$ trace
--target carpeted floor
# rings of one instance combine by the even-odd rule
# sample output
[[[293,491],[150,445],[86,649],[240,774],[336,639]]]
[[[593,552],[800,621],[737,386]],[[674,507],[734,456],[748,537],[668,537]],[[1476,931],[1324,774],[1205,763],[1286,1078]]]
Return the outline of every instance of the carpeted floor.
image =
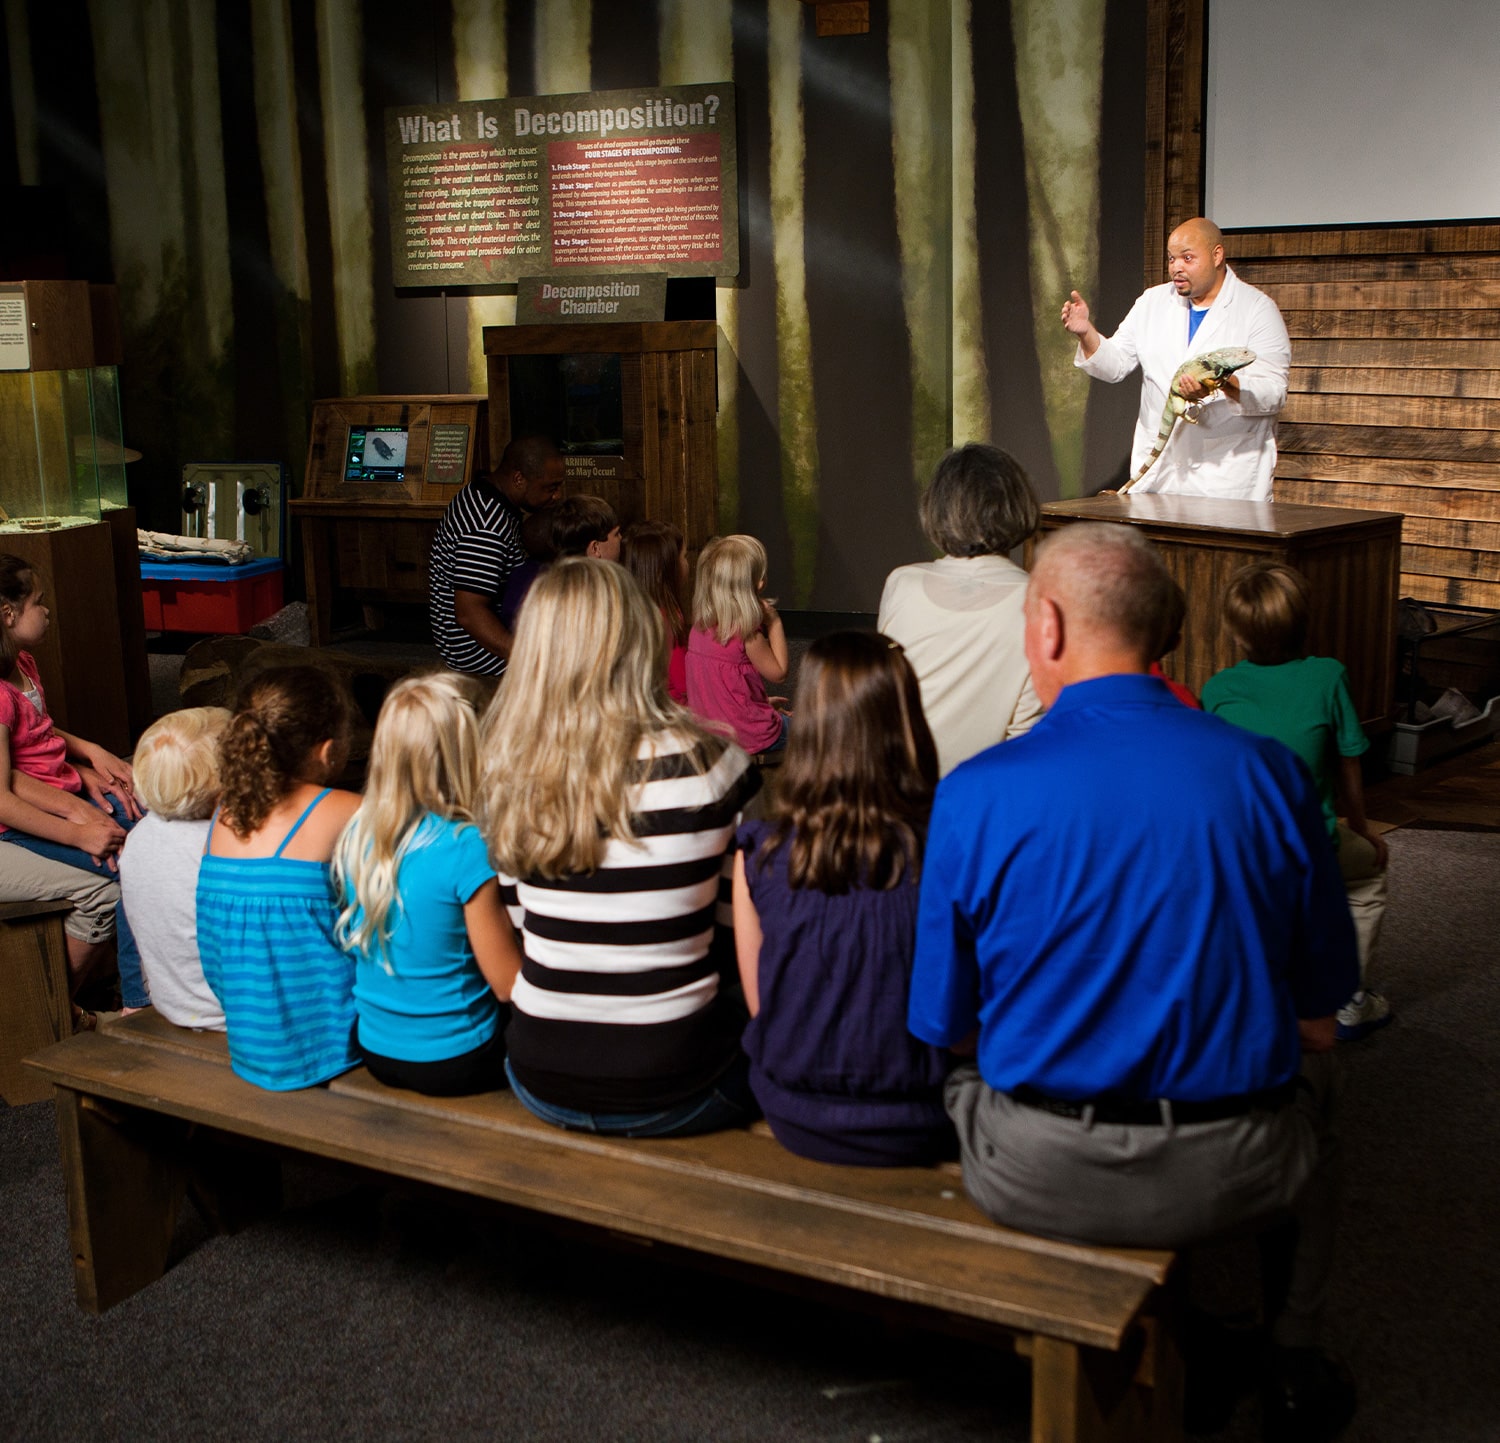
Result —
[[[66,1224],[50,1103],[0,1112],[0,1437],[35,1440],[431,1438],[849,1441],[1025,1439],[1027,1375],[1013,1359],[732,1283],[464,1214],[309,1166],[292,1170],[289,1210],[236,1237],[207,1237],[189,1208],[178,1233],[179,1260],[162,1281],[96,1320],[73,1305]],[[1351,1443],[1490,1443],[1500,1435],[1500,1374],[1490,1372],[1500,1317],[1500,983],[1493,960],[1500,913],[1500,835],[1404,829],[1391,834],[1391,906],[1375,979],[1399,1010],[1397,1024],[1347,1052],[1347,1204],[1327,1341],[1353,1365],[1363,1396]],[[1245,1403],[1223,1440],[1258,1438],[1253,1403]]]

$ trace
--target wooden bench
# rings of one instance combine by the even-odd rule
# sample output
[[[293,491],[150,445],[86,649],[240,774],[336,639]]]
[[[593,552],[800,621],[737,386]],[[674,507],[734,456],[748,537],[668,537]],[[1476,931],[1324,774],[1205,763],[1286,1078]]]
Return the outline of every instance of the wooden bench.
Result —
[[[1173,1254],[1069,1245],[1012,1232],[988,1222],[966,1197],[956,1169],[842,1169],[790,1156],[763,1129],[668,1140],[623,1140],[563,1132],[536,1121],[507,1092],[462,1099],[433,1099],[384,1087],[360,1069],[319,1088],[287,1093],[263,1092],[231,1072],[223,1035],[179,1030],[148,1011],[55,1044],[27,1064],[55,1087],[78,1302],[100,1312],[162,1276],[178,1204],[188,1184],[214,1221],[229,1227],[263,1211],[279,1196],[279,1150],[294,1150],[667,1247],[785,1286],[872,1295],[929,1324],[1002,1340],[1032,1361],[1032,1443],[1180,1438],[1182,1371],[1162,1300]]]
[[[52,900],[0,903],[0,1098],[12,1106],[43,1100],[52,1094],[47,1081],[22,1067],[23,1058],[48,1044],[71,1035],[72,1019],[63,918],[73,909],[68,901]]]

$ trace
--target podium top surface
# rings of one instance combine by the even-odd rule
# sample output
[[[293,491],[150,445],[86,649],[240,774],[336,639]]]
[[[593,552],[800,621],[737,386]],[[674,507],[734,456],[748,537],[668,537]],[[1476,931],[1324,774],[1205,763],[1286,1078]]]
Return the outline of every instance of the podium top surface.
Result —
[[[1103,496],[1045,503],[1042,508],[1044,526],[1048,518],[1126,523],[1171,530],[1258,535],[1286,540],[1351,531],[1383,529],[1402,520],[1402,513],[1307,505],[1152,493],[1143,495]]]

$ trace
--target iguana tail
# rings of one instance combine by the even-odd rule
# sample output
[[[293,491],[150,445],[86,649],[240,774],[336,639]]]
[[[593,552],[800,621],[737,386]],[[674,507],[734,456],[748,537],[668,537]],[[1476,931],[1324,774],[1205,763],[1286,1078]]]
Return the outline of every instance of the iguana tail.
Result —
[[[1164,408],[1155,444],[1139,471],[1120,488],[1120,494],[1126,494],[1146,473],[1162,453],[1179,419],[1186,410],[1188,403],[1174,391],[1169,391],[1167,402]]]

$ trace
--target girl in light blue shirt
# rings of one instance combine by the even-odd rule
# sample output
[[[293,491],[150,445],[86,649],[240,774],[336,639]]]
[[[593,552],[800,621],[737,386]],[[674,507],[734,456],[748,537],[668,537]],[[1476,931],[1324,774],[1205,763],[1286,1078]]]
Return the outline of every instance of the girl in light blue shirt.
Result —
[[[475,816],[478,793],[479,726],[472,683],[453,673],[408,677],[392,689],[382,709],[373,738],[364,801],[340,838],[333,862],[340,909],[335,935],[354,957],[358,1050],[371,1073],[386,1084],[432,1095],[460,1095],[504,1087],[504,1031],[511,988],[520,967],[520,955]]]

